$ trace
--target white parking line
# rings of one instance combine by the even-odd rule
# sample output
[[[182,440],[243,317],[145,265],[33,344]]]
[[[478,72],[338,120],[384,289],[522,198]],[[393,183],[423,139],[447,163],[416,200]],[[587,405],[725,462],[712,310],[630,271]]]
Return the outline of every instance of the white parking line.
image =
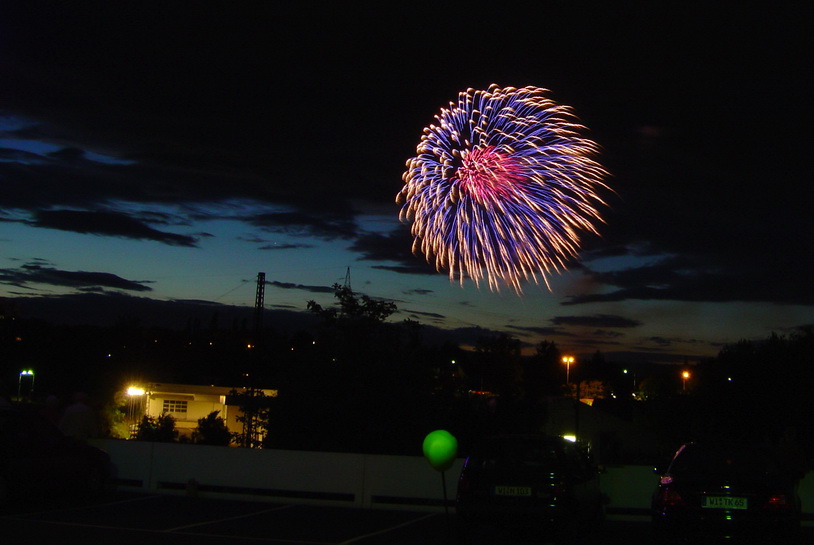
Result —
[[[334,542],[283,539],[272,537],[242,536],[213,534],[197,532],[193,532],[177,531],[172,535],[193,536],[210,539],[222,539],[227,541],[232,544],[237,542],[280,543],[288,543],[294,545],[338,545]],[[82,528],[142,534],[146,536],[145,539],[149,539],[149,535],[156,536],[166,533],[166,530],[159,530],[140,528],[135,528],[93,524],[77,523],[62,521],[37,520],[37,524],[42,524],[60,527]]]
[[[400,524],[389,527],[378,531],[355,537],[337,544],[339,545],[348,545],[362,540],[371,537],[387,533],[433,517],[438,516],[438,513],[431,513],[424,516],[413,519]]]
[[[243,514],[219,519],[210,520],[176,527],[162,530],[165,533],[169,533],[196,527],[210,525],[238,519],[245,518],[267,513],[281,510],[293,507],[293,505],[283,505],[272,508]]]

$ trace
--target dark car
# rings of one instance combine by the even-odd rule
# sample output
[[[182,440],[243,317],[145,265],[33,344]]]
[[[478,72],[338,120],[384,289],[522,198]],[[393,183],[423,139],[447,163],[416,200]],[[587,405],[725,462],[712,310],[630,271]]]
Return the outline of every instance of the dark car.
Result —
[[[696,543],[725,540],[740,542],[762,542],[793,543],[798,539],[800,529],[801,505],[796,489],[798,477],[783,460],[779,452],[772,447],[728,443],[720,444],[689,443],[680,448],[665,471],[661,472],[660,482],[653,496],[651,510],[655,543]]]
[[[582,530],[594,527],[604,518],[604,504],[599,485],[599,474],[588,453],[578,445],[559,437],[526,434],[494,436],[481,441],[467,458],[458,481],[456,504],[459,542],[465,543],[478,533],[478,527],[486,525],[508,534],[521,533],[533,539],[555,539],[559,541],[570,541]]]
[[[0,406],[0,506],[7,505],[13,501],[48,500],[57,497],[89,497],[104,491],[109,481],[111,465],[109,455],[102,450],[63,435],[55,425],[32,409],[19,406]]]

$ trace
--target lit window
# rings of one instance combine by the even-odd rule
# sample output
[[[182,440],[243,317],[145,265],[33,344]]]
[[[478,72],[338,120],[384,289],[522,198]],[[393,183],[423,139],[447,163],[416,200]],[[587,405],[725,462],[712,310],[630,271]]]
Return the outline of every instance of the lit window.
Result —
[[[186,415],[187,411],[187,405],[189,403],[185,400],[177,400],[165,399],[163,402],[163,412],[167,413],[171,413],[180,414]]]

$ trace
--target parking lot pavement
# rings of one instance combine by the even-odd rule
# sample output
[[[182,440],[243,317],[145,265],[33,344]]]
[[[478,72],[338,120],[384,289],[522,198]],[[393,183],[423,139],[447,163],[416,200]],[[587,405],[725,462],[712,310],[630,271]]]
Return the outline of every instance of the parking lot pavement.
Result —
[[[0,514],[0,543],[49,543],[101,545],[111,543],[118,545],[142,544],[203,545],[250,544],[285,545],[447,545],[454,543],[454,515],[434,512],[398,511],[188,497],[184,496],[117,493],[104,501],[88,502],[61,501],[13,507]],[[582,541],[586,544],[649,544],[649,525],[642,522],[608,521],[603,527],[588,534]],[[524,545],[533,541],[519,537],[484,531],[474,543]]]
[[[373,544],[391,542],[383,536],[389,533],[397,534],[404,528],[440,518],[437,513],[398,511],[389,511],[214,499],[193,498],[182,496],[131,494],[119,493],[105,501],[95,502],[55,501],[7,508],[0,516],[0,543],[36,543],[99,544],[114,543],[118,545],[152,543],[211,545],[258,543],[295,545],[333,545],[357,543]]]

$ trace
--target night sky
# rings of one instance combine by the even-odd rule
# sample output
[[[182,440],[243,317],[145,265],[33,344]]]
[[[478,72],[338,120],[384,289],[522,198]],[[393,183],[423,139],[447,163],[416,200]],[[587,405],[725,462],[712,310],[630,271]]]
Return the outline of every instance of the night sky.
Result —
[[[107,302],[113,316],[126,303],[165,302],[253,306],[257,272],[266,273],[265,303],[269,311],[305,312],[307,300],[332,304],[332,285],[350,279],[354,291],[396,302],[399,312],[390,319],[414,318],[429,328],[453,331],[463,346],[483,334],[508,333],[530,349],[544,338],[577,355],[601,351],[609,360],[694,361],[716,354],[724,344],[782,334],[814,322],[814,230],[812,225],[811,112],[813,53],[809,19],[779,3],[711,8],[709,3],[652,2],[646,8],[536,1],[534,11],[508,7],[442,9],[431,3],[383,3],[380,8],[355,8],[353,3],[302,2],[296,9],[277,2],[138,2],[130,12],[115,2],[4,2],[0,9],[0,298],[20,299],[22,316],[76,303],[75,319],[93,321]],[[579,257],[550,286],[527,285],[522,296],[456,283],[412,254],[409,226],[398,222],[397,196],[406,164],[434,115],[467,88],[485,89],[489,85],[547,87],[556,101],[570,106],[601,148],[599,159],[610,173],[600,236],[585,235]]]

